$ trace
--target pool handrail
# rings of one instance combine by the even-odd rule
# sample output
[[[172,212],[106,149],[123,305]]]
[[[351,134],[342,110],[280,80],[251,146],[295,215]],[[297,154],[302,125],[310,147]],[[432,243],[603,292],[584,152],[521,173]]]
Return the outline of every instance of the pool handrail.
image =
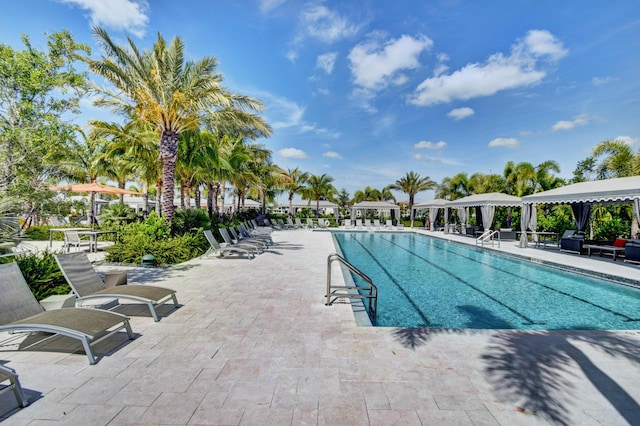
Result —
[[[345,259],[336,253],[333,253],[328,256],[327,263],[327,273],[326,306],[331,306],[336,300],[341,298],[358,299],[367,299],[369,302],[368,314],[372,324],[375,325],[376,314],[377,310],[377,288],[369,277]],[[368,287],[358,286],[333,286],[331,283],[331,268],[333,261],[338,261],[358,276],[368,284]],[[367,294],[360,294],[359,289],[369,293]],[[339,290],[347,290],[344,292],[339,292]],[[350,290],[358,290],[355,292]]]

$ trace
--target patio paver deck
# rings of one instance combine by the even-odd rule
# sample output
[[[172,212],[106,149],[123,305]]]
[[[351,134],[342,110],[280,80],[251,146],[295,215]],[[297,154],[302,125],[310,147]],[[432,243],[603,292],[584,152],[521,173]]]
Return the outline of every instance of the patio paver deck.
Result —
[[[582,424],[637,424],[640,417],[640,331],[592,331],[436,330],[357,327],[350,305],[324,306],[327,256],[334,251],[329,233],[306,230],[274,231],[275,247],[253,259],[196,259],[168,269],[131,269],[129,281],[155,283],[177,289],[182,307],[163,316],[156,324],[145,309],[132,312],[132,328],[141,335],[134,341],[118,340],[102,343],[96,352],[105,354],[95,366],[89,366],[83,353],[28,350],[15,352],[0,346],[0,360],[18,371],[31,405],[19,410],[11,394],[0,395],[0,417],[7,425],[48,424],[105,424],[358,425],[494,424],[499,425]],[[503,241],[499,250],[526,253],[640,278],[640,267],[532,248],[520,249]],[[334,281],[343,279],[338,268],[334,267]],[[52,345],[68,345],[60,339]]]

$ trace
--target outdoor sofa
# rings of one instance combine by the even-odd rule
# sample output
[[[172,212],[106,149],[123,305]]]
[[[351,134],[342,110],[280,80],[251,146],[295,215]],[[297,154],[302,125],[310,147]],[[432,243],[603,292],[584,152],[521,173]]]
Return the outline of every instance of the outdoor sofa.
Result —
[[[633,262],[640,263],[640,240],[636,239],[628,240],[625,246],[625,262]]]

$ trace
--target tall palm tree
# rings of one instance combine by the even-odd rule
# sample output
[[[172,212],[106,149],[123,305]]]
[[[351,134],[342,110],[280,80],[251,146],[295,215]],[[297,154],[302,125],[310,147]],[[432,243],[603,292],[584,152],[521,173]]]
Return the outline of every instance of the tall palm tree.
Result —
[[[413,206],[416,194],[420,192],[433,189],[438,185],[428,177],[421,177],[420,174],[413,171],[410,171],[403,177],[399,179],[393,184],[388,185],[386,188],[401,191],[409,195],[409,209],[411,216],[411,221],[413,221]]]
[[[290,215],[293,215],[293,199],[295,194],[299,193],[303,189],[306,182],[309,177],[309,172],[303,172],[297,167],[294,169],[288,169],[286,173],[287,179],[284,185],[285,190],[288,192],[289,208]]]
[[[331,199],[338,192],[332,183],[334,179],[330,176],[326,174],[319,175],[310,175],[307,181],[306,187],[302,190],[303,198],[316,201],[316,218],[319,218],[319,201],[322,199]]]
[[[272,129],[256,115],[246,114],[245,110],[261,111],[262,105],[259,101],[251,98],[232,94],[222,87],[222,76],[215,72],[217,61],[211,56],[195,61],[185,61],[185,43],[176,36],[168,46],[160,33],[151,51],[140,51],[128,36],[128,47],[116,45],[104,29],[95,26],[94,33],[105,54],[102,60],[84,58],[91,70],[112,84],[116,90],[102,87],[94,88],[101,96],[96,105],[111,107],[114,112],[121,113],[153,126],[160,136],[160,158],[162,162],[162,174],[163,188],[162,213],[168,222],[173,223],[174,209],[173,201],[174,195],[175,170],[178,153],[178,139],[182,131],[196,128],[213,115],[220,113],[228,119],[248,120],[247,124],[257,129],[264,135],[270,135]]]

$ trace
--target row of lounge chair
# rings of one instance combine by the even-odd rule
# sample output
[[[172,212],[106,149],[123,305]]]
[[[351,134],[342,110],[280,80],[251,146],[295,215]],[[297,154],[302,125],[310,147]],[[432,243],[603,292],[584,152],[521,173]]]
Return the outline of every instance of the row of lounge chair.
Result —
[[[0,332],[15,334],[23,333],[34,337],[34,341],[27,344],[27,348],[40,344],[58,335],[68,337],[80,341],[90,364],[95,364],[98,360],[92,346],[123,330],[130,341],[135,338],[128,316],[110,310],[119,306],[122,300],[147,305],[154,321],[159,321],[157,310],[158,306],[171,302],[174,308],[179,308],[175,290],[149,285],[128,285],[108,288],[93,268],[85,252],[55,255],[56,260],[64,276],[76,297],[76,307],[51,310],[45,310],[32,293],[19,267],[16,262],[0,265]],[[8,390],[13,390],[20,406],[25,407],[28,402],[25,397],[16,372],[4,365],[0,365],[0,384],[9,381],[9,385],[0,388],[0,394]],[[81,307],[85,303],[97,303],[91,308]],[[105,300],[116,303],[104,304]]]
[[[387,219],[384,225],[382,225],[379,219],[374,219],[373,222],[369,219],[356,219],[354,224],[351,219],[344,219],[344,227],[348,229],[375,229],[379,230],[384,229],[402,229],[403,225],[394,226],[391,219]]]

